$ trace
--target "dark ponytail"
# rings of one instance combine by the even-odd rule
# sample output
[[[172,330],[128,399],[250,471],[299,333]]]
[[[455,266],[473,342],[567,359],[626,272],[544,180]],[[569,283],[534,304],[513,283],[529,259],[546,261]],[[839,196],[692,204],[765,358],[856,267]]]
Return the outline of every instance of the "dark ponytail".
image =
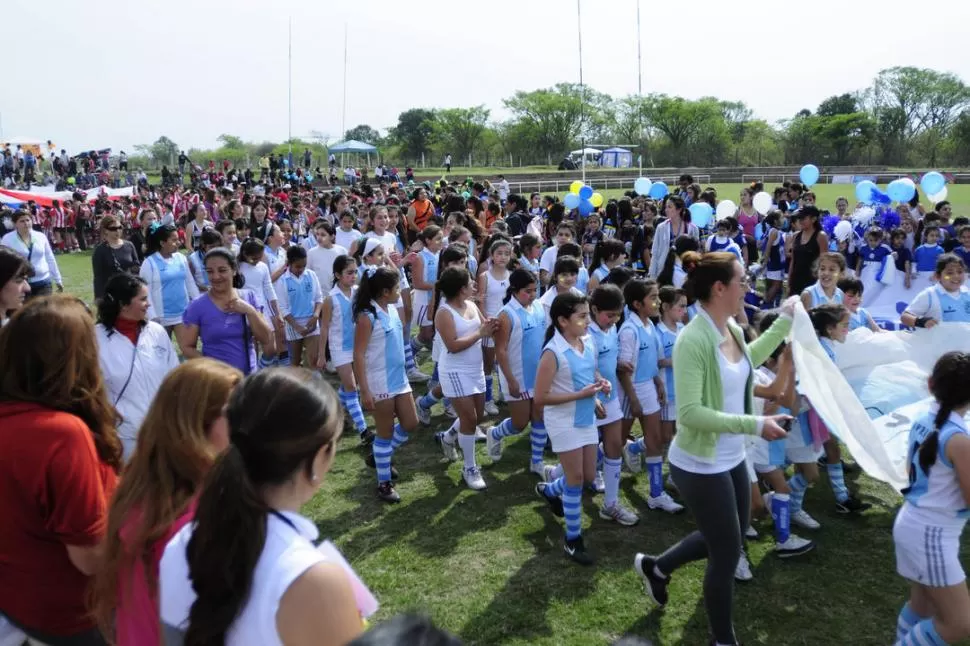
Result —
[[[947,352],[937,362],[929,379],[931,392],[940,407],[934,419],[934,429],[924,440],[919,447],[918,459],[921,470],[928,474],[929,470],[936,462],[939,450],[939,432],[948,419],[953,410],[966,406],[970,401],[970,391],[965,387],[970,379],[970,354],[961,352]]]
[[[588,300],[586,296],[573,291],[569,291],[556,296],[550,308],[550,317],[551,321],[546,331],[544,339],[544,345],[548,343],[553,337],[558,328],[558,319],[561,317],[569,318],[581,305],[586,304]]]
[[[625,255],[626,251],[624,243],[616,238],[605,238],[595,245],[594,251],[591,259],[590,266],[591,270],[597,270],[602,263],[613,261]]]
[[[355,323],[359,314],[366,313],[376,317],[377,313],[371,302],[378,297],[385,291],[392,290],[399,281],[399,274],[386,267],[375,268],[365,268],[360,280],[360,284],[352,308],[352,315]]]
[[[664,265],[657,277],[658,284],[662,285],[672,285],[676,259],[680,257],[685,253],[689,251],[698,252],[700,248],[699,241],[688,235],[681,235],[675,239],[673,251],[667,254]]]
[[[122,308],[130,304],[132,300],[136,298],[141,290],[147,284],[141,277],[125,272],[113,275],[107,282],[102,299],[99,303],[97,313],[98,322],[102,324],[110,335],[115,328],[116,322]]]
[[[531,271],[519,268],[512,271],[509,277],[509,283],[503,303],[508,304],[515,293],[532,285],[537,283],[537,279]]]

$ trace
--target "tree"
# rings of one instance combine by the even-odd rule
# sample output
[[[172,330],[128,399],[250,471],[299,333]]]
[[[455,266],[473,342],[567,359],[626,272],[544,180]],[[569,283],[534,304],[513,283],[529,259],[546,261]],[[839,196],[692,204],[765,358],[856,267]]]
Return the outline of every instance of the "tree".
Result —
[[[344,136],[344,140],[355,140],[373,144],[377,144],[381,138],[379,132],[368,125],[362,124],[347,131]]]
[[[645,106],[645,115],[650,125],[666,137],[670,156],[669,162],[679,165],[698,164],[705,162],[720,163],[730,140],[721,102],[711,98],[704,98],[696,101],[660,94],[648,96]]]
[[[503,100],[505,107],[510,110],[517,120],[527,126],[541,153],[558,158],[569,150],[573,142],[580,136],[587,110],[583,102],[590,97],[590,90],[583,91],[577,84],[567,83],[560,83],[551,88],[535,90],[530,92],[518,91],[511,98]]]
[[[216,139],[221,143],[224,148],[234,150],[244,150],[247,146],[240,137],[228,134],[222,134]]]
[[[149,155],[154,162],[158,164],[173,164],[179,153],[179,149],[178,145],[166,136],[160,136],[151,146],[142,145],[134,146],[140,153]]]
[[[832,96],[823,101],[819,106],[816,112],[818,116],[827,117],[838,115],[854,113],[858,111],[858,106],[856,97],[851,94],[847,93],[840,95]]]
[[[391,130],[391,136],[400,147],[403,154],[407,157],[417,159],[429,150],[429,145],[434,129],[435,115],[434,111],[421,108],[414,108],[399,114],[398,125]]]
[[[482,105],[469,108],[450,108],[437,111],[434,126],[434,132],[436,140],[445,146],[444,152],[453,154],[457,160],[463,160],[474,151],[476,145],[483,136],[490,111]]]
[[[860,151],[868,145],[874,135],[875,125],[871,118],[863,112],[854,112],[847,114],[836,114],[829,116],[815,116],[818,122],[818,135],[828,150],[831,159],[834,163],[841,164],[849,163],[851,155],[854,151]]]

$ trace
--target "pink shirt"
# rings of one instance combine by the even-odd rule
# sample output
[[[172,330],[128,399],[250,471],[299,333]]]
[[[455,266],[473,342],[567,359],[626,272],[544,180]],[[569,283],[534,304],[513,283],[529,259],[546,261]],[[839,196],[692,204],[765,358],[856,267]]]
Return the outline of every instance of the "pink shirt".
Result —
[[[145,569],[138,560],[132,571],[122,569],[119,573],[118,605],[116,616],[116,626],[117,646],[139,646],[161,643],[161,633],[159,621],[158,587],[150,588]],[[198,499],[193,499],[186,510],[149,549],[152,571],[157,582],[159,563],[169,540],[185,525],[193,519]],[[120,532],[123,543],[127,543],[132,537],[133,527],[140,517],[140,512],[133,512],[125,522]]]
[[[739,224],[745,235],[754,236],[755,228],[759,221],[758,215],[756,211],[751,215],[746,214],[743,209],[739,208],[737,213],[737,217]]]

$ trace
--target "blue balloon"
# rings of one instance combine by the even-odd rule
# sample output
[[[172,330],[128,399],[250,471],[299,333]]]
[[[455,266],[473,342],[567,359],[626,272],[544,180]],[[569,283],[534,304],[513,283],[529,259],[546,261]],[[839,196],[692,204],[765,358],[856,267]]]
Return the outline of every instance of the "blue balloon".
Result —
[[[869,180],[863,180],[856,185],[855,194],[858,201],[868,204],[871,204],[873,200],[872,195],[873,195],[873,191],[877,189],[876,184]]]
[[[309,173],[307,173],[305,177],[307,182],[312,182],[313,180],[313,175]]]
[[[901,202],[908,202],[915,194],[915,185],[908,179],[902,178],[890,182],[887,188],[887,194],[892,201]]]
[[[713,216],[714,210],[707,202],[696,202],[689,207],[691,218],[691,222],[701,229],[708,227],[710,224]]]
[[[925,174],[921,180],[920,185],[926,195],[934,195],[940,192],[944,187],[946,183],[945,177],[940,173],[936,171],[932,171]]]
[[[801,182],[807,186],[811,186],[818,182],[820,175],[819,169],[814,164],[806,164],[801,169],[799,175]]]
[[[657,199],[661,199],[668,194],[668,189],[665,183],[657,181],[653,183],[650,187],[648,194],[650,198]]]
[[[647,195],[651,188],[651,183],[649,179],[644,177],[639,177],[635,182],[634,186],[634,190],[637,194],[642,195]]]
[[[578,210],[581,216],[587,216],[594,212],[595,208],[592,204],[588,199],[582,199],[579,204]]]
[[[571,210],[576,208],[579,206],[581,198],[576,194],[570,193],[565,196],[564,201],[564,205],[567,209]]]
[[[589,200],[592,196],[594,192],[593,187],[585,185],[579,190],[579,197],[585,200]]]

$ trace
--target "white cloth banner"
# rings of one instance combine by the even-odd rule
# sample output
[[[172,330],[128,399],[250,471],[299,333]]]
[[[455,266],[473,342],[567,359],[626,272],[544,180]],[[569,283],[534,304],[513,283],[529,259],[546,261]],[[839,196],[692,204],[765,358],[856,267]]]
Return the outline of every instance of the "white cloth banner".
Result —
[[[875,333],[864,328],[851,332],[845,344],[835,344],[838,366],[832,363],[821,346],[805,309],[799,304],[796,308],[792,333],[793,356],[799,381],[798,391],[807,397],[830,430],[847,446],[853,457],[867,474],[900,490],[908,485],[907,438],[913,413],[929,397],[927,379],[937,359],[950,350],[970,351],[970,323],[945,323],[928,330]]]

